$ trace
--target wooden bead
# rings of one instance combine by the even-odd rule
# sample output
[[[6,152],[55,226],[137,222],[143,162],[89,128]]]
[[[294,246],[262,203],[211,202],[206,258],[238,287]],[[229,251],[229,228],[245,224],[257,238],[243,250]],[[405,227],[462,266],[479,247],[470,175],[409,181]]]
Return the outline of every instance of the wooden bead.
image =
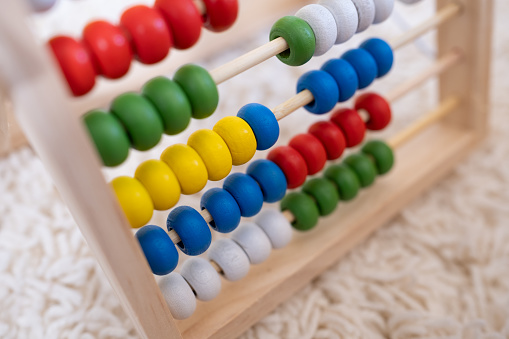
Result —
[[[303,192],[313,197],[316,202],[318,208],[321,216],[326,216],[333,212],[336,208],[340,198],[334,183],[325,178],[314,178],[306,182],[302,189]]]
[[[189,138],[187,144],[195,150],[202,159],[207,169],[209,180],[216,181],[223,179],[229,174],[232,168],[232,156],[227,145],[221,136],[212,130],[206,129],[202,129],[193,133]]]
[[[179,201],[181,193],[180,185],[176,176],[165,162],[158,160],[149,160],[140,164],[135,171],[135,178],[139,180],[146,189],[150,196],[156,210],[167,210],[175,205]]]
[[[127,73],[130,67],[133,53],[132,52],[130,42],[124,31],[119,27],[105,21],[94,21],[87,25],[83,31],[83,40],[94,56],[96,62],[96,66],[100,74],[104,75],[106,78],[115,79],[122,77]]]
[[[267,159],[275,163],[283,172],[286,178],[287,184],[289,189],[300,187],[305,182],[308,172],[306,162],[299,152],[290,146],[280,146],[271,150],[267,157]]]
[[[215,298],[221,290],[221,280],[219,275],[210,263],[209,261],[199,257],[192,257],[185,261],[182,266],[180,274],[189,284],[193,290],[198,300],[205,301],[209,301]]]
[[[260,159],[251,163],[245,172],[256,180],[262,191],[264,201],[270,203],[276,202],[282,199],[286,193],[287,183],[284,173],[274,162],[268,160]]]
[[[79,42],[72,38],[64,36],[58,36],[51,39],[48,43],[49,47],[51,48],[63,74],[74,96],[80,96],[89,92],[94,86],[96,73],[92,59],[89,51],[83,42]]]
[[[306,90],[310,91],[312,93],[314,100],[310,103],[303,107],[310,112],[316,114],[322,114],[327,113],[334,108],[339,99],[339,90],[338,85],[333,77],[325,71],[319,70],[312,70],[304,74],[298,79],[297,86],[297,93]]]
[[[378,69],[376,61],[370,53],[364,49],[353,49],[348,51],[341,56],[341,58],[347,61],[352,65],[356,72],[358,77],[358,88],[363,89],[367,87],[374,81],[378,74]]]
[[[179,236],[181,240],[177,245],[182,251],[184,253],[191,256],[199,255],[203,253],[209,248],[211,241],[211,232],[206,222],[199,212],[188,206],[179,206],[170,212],[167,219],[167,226],[168,232],[174,230]]]
[[[354,4],[351,0],[344,0],[340,1],[336,0],[320,0],[318,3],[323,6],[330,10],[335,20],[337,31],[337,36],[335,44],[340,44],[345,42],[352,38],[356,32],[359,25],[359,17],[356,8]]]
[[[265,233],[269,239],[273,249],[279,249],[285,247],[291,240],[293,235],[292,228],[289,222],[282,213],[276,210],[272,209],[265,209],[255,218],[255,222]]]
[[[354,4],[357,10],[358,15],[359,19],[359,24],[356,32],[359,33],[364,31],[373,23],[375,16],[375,7],[374,0],[351,0]]]
[[[174,319],[181,320],[185,319],[191,316],[196,309],[196,298],[188,282],[183,278],[181,274],[173,272],[161,278],[158,283],[159,287],[169,309]]]
[[[136,233],[136,237],[153,273],[157,275],[165,275],[173,271],[177,267],[179,256],[177,249],[166,231],[159,227],[154,225],[148,225],[139,229]]]
[[[165,77],[156,77],[147,82],[142,89],[142,95],[151,102],[157,110],[163,122],[164,128],[164,132],[169,135],[175,135],[180,133],[186,129],[190,122],[192,114],[192,108],[187,96],[180,86],[175,82]]]
[[[349,167],[343,164],[336,164],[328,167],[324,174],[326,178],[335,183],[340,199],[344,201],[350,201],[356,197],[360,188],[360,183],[358,178],[354,171]]]
[[[364,94],[356,98],[355,107],[356,111],[363,110],[368,113],[369,117],[368,121],[365,122],[366,128],[370,130],[381,130],[387,127],[391,121],[392,116],[390,104],[382,97],[374,93],[364,93]]]
[[[292,226],[299,231],[306,231],[315,227],[318,222],[319,216],[320,214],[317,206],[314,200],[307,194],[300,192],[294,192],[287,194],[280,204],[281,211],[289,210],[296,219],[292,222]]]
[[[208,258],[216,263],[220,267],[225,278],[230,281],[237,281],[246,276],[249,271],[250,265],[249,259],[246,253],[237,243],[230,239],[224,238],[215,241],[211,246],[208,252]]]
[[[326,152],[328,160],[334,160],[339,158],[343,153],[346,147],[346,141],[343,133],[340,128],[333,123],[329,121],[322,121],[314,124],[308,129],[308,133],[309,133],[318,139],[322,144]]]
[[[119,165],[127,159],[130,147],[130,142],[127,134],[124,128],[118,119],[113,115],[103,111],[97,110],[88,113],[82,118],[101,158],[104,165],[110,167]]]
[[[184,144],[175,144],[165,149],[161,155],[161,160],[165,162],[175,174],[179,182],[183,194],[189,195],[201,191],[205,186],[208,180],[208,174],[207,169],[203,161],[197,152],[189,146]]]
[[[235,173],[228,176],[223,185],[223,188],[233,196],[239,207],[243,217],[250,217],[256,215],[261,209],[263,205],[263,193],[258,183],[249,175],[242,173]]]
[[[360,45],[360,48],[364,49],[369,52],[374,59],[377,65],[377,78],[383,77],[385,75],[390,71],[393,65],[394,57],[393,52],[391,47],[388,43],[381,39],[376,38],[372,38],[367,40]]]
[[[314,33],[316,41],[315,42],[315,50],[314,55],[319,56],[324,54],[330,50],[336,41],[337,37],[337,31],[336,22],[333,15],[327,8],[317,4],[311,4],[301,8],[295,15],[308,23],[312,29]]]
[[[228,116],[218,121],[213,127],[213,131],[220,135],[227,145],[230,151],[233,165],[238,166],[247,163],[254,156],[257,147],[256,138],[252,129],[246,121],[238,117]]]
[[[345,137],[347,147],[352,147],[356,146],[360,144],[364,138],[366,130],[365,124],[356,110],[348,109],[341,109],[334,112],[330,119],[333,123],[337,125],[342,131]]]
[[[124,212],[132,228],[138,228],[149,222],[152,216],[154,208],[150,196],[145,188],[137,179],[125,176],[121,176],[112,180],[110,184],[116,194],[118,201]]]
[[[219,94],[215,83],[208,71],[201,67],[193,64],[187,64],[178,69],[174,76],[173,80],[180,85],[180,86],[186,94],[191,105],[193,118],[198,119],[203,119],[208,117],[213,114],[217,107],[219,100]]]
[[[227,191],[221,188],[213,188],[209,190],[202,196],[200,204],[201,210],[206,209],[214,219],[208,223],[213,229],[221,233],[229,233],[236,229],[240,222],[241,218],[241,213],[240,208],[234,197]]]
[[[392,12],[394,7],[394,0],[373,0],[375,5],[375,16],[373,22],[374,24],[378,24],[383,22],[387,19],[388,19]]]
[[[341,59],[332,59],[323,64],[324,65],[320,68],[330,74],[335,80],[339,90],[339,102],[344,102],[353,97],[359,86],[359,81],[357,73],[353,67],[348,61]]]
[[[163,132],[163,122],[158,112],[152,104],[144,97],[137,93],[124,93],[115,98],[110,108],[111,113],[115,115],[122,123],[128,132],[133,148],[142,151],[150,149],[156,145],[161,139]]]
[[[237,243],[244,251],[247,255],[251,264],[255,265],[264,262],[269,256],[272,248],[271,243],[268,237],[260,227],[254,223],[242,223],[232,234],[231,239]]]
[[[273,146],[278,140],[280,131],[278,122],[272,111],[264,106],[256,103],[252,103],[244,106],[238,111],[237,116],[247,122],[255,134],[257,145],[257,150],[266,150]]]
[[[130,34],[132,45],[139,61],[145,64],[153,64],[162,60],[167,56],[172,45],[172,38],[168,27],[162,15],[157,9],[148,7],[143,5],[137,5],[129,8],[123,13],[120,20],[121,24]]]
[[[312,57],[315,51],[315,37],[312,28],[303,20],[294,16],[286,16],[278,20],[273,26],[272,26],[269,37],[271,41],[277,38],[281,37],[288,43],[289,49],[277,55],[278,59],[284,63],[291,66],[299,66],[308,62]]]
[[[372,140],[365,144],[362,149],[362,153],[366,154],[372,157],[375,163],[376,168],[379,175],[383,175],[389,172],[392,168],[394,164],[394,154],[392,149],[385,142],[377,140]]]
[[[345,158],[344,163],[354,171],[358,178],[362,188],[365,188],[373,184],[377,175],[377,170],[375,166],[374,162],[368,155],[361,153],[356,154],[352,154]]]
[[[209,30],[215,32],[221,32],[226,30],[231,27],[234,23],[237,17],[238,13],[238,0],[202,0],[206,8],[206,13],[204,17],[204,27]]]
[[[201,34],[202,22],[202,17],[196,6],[192,0],[156,0],[154,6],[155,8],[159,9],[166,21],[172,35],[175,49],[186,49],[191,47],[198,41]]]
[[[303,133],[295,136],[290,140],[289,145],[291,147],[298,151],[305,161],[307,169],[308,175],[312,175],[318,173],[324,166],[327,160],[327,156],[325,148],[319,140],[311,134],[307,133]]]

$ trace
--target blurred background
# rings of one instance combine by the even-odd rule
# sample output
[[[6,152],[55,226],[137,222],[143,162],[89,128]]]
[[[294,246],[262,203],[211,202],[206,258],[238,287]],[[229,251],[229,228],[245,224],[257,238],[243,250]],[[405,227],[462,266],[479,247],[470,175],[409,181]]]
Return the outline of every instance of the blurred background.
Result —
[[[509,14],[509,2],[496,0],[493,43],[491,132],[483,144],[446,179],[412,203],[396,218],[330,269],[244,334],[244,338],[509,338],[509,191],[509,138],[505,130],[509,124],[507,115],[509,82],[509,30],[505,19]],[[30,148],[24,147],[0,159],[0,338],[137,338],[135,331],[41,163]],[[376,25],[301,67],[288,67],[274,58],[220,85],[220,105],[215,114],[206,120],[194,120],[184,133],[174,137],[164,136],[158,147],[146,152],[131,151],[128,161],[118,168],[103,170],[108,180],[119,175],[132,175],[140,161],[158,158],[164,148],[174,143],[185,142],[191,133],[200,128],[209,128],[222,117],[235,114],[246,103],[257,102],[273,108],[294,95],[297,78],[308,70],[317,69],[328,59],[335,58],[370,37],[392,38],[434,14],[434,0],[424,0],[414,6],[404,5],[397,1],[393,15],[384,23]],[[287,1],[278,12],[255,18],[260,23],[256,29],[242,29],[242,20],[254,14],[244,13],[231,31],[238,33],[235,38],[226,34],[204,34],[197,46],[182,52],[172,52],[163,66],[134,66],[125,81],[104,81],[88,96],[73,103],[77,107],[93,101],[105,109],[114,95],[126,90],[137,90],[147,80],[164,69],[167,75],[184,63],[192,61],[210,70],[267,42],[271,24],[280,16],[294,14],[303,1]],[[78,36],[87,22],[98,18],[116,22],[124,10],[134,4],[150,4],[154,1],[112,0],[60,0],[52,11],[32,16],[28,22],[40,43],[57,34]],[[367,89],[384,94],[435,61],[434,33],[430,33],[397,52],[394,69]],[[385,132],[370,134],[369,138],[383,138],[393,134],[437,104],[437,83],[432,80],[394,104],[394,121]],[[277,144],[285,145],[291,136],[305,131],[313,121],[324,120],[302,109],[281,121],[281,137]],[[198,208],[200,194],[183,197],[179,203]],[[157,212],[151,222],[164,227],[167,213]],[[255,158],[266,158],[266,152],[257,152]],[[207,188],[221,185],[210,181]]]

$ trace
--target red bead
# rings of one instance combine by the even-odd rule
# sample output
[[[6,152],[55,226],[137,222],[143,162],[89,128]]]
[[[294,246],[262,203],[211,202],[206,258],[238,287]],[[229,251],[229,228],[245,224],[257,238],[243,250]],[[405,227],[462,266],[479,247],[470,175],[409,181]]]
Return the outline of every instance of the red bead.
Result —
[[[202,25],[202,17],[192,0],[156,0],[154,7],[160,11],[164,18],[173,38],[174,47],[178,49],[187,49],[194,45],[200,37]]]
[[[62,36],[58,36],[51,39],[48,43],[54,54],[74,96],[80,96],[89,92],[95,86],[95,77],[96,75],[92,59],[85,45],[69,37]]]
[[[327,159],[330,160],[338,159],[343,153],[346,147],[346,142],[345,137],[342,131],[333,123],[329,121],[322,121],[314,124],[309,128],[308,132],[317,138],[322,144],[325,149],[327,155]]]
[[[319,139],[308,133],[307,133],[297,135],[290,140],[289,146],[293,148],[299,152],[304,159],[307,166],[308,174],[311,175],[318,173],[324,166],[326,162],[327,158],[326,150],[322,144]]]
[[[367,129],[372,130],[382,130],[390,123],[392,114],[391,113],[391,108],[388,102],[382,97],[374,93],[365,93],[357,98],[355,102],[355,109],[359,111],[361,109],[366,111],[369,115],[369,120],[365,124]]]
[[[90,50],[98,73],[103,75],[108,78],[115,79],[119,78],[126,74],[129,70],[132,58],[132,53],[129,41],[122,29],[107,22],[103,21],[94,21],[86,26],[83,31],[83,38],[84,42]]]
[[[305,183],[308,174],[306,162],[299,152],[298,152],[293,148],[289,146],[280,146],[275,148],[268,154],[267,159],[277,164],[283,172],[287,180],[287,187],[290,189],[298,187]]]
[[[224,31],[231,27],[235,21],[237,17],[238,11],[238,0],[203,0],[206,8],[207,13],[204,17],[204,27],[211,31],[218,32]]]
[[[366,130],[365,124],[356,110],[350,109],[339,109],[331,116],[330,120],[334,123],[341,129],[344,134],[346,142],[347,147],[352,147],[356,146],[360,144],[364,138]]]
[[[153,64],[162,60],[167,56],[172,45],[172,39],[171,34],[163,16],[157,9],[147,7],[143,5],[139,5],[130,8],[123,13],[120,20],[121,24],[130,34],[132,44],[139,61],[145,64]]]

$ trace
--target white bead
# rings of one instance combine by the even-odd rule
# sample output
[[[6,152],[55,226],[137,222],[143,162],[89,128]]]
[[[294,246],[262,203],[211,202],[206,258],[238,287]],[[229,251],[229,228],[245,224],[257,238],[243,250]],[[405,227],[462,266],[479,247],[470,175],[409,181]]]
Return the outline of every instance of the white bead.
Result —
[[[198,257],[192,257],[185,261],[183,265],[180,273],[193,289],[197,299],[204,301],[208,301],[214,299],[219,293],[221,289],[221,280],[219,275],[211,264],[205,259]]]
[[[178,273],[173,272],[161,278],[158,283],[163,296],[168,306],[173,317],[180,320],[190,317],[194,312],[196,308],[196,298],[188,282]]]
[[[225,278],[230,281],[236,281],[241,279],[246,276],[249,271],[250,266],[249,259],[243,249],[236,243],[230,239],[223,238],[215,241],[210,247],[208,251],[208,258],[216,263],[222,270]]]
[[[29,0],[32,7],[34,11],[40,12],[48,10],[52,7],[53,7],[56,2],[56,0]]]
[[[400,2],[402,2],[406,4],[412,4],[422,1],[420,0],[400,0]]]
[[[375,15],[373,23],[378,24],[385,21],[391,14],[393,10],[394,6],[394,0],[374,0],[375,8]]]
[[[329,51],[336,41],[337,35],[337,28],[335,19],[331,12],[326,8],[318,4],[310,4],[300,9],[295,15],[295,16],[300,18],[307,22],[314,32],[316,45],[314,55],[319,56]]]
[[[232,234],[231,239],[235,241],[244,250],[248,257],[251,264],[255,265],[264,262],[268,257],[272,249],[271,243],[268,237],[260,227],[254,223],[242,223]]]
[[[373,0],[352,0],[357,10],[358,15],[359,19],[359,24],[356,32],[359,33],[365,30],[373,23],[375,15],[375,5]]]
[[[284,247],[291,241],[293,234],[292,230],[292,226],[282,213],[276,210],[267,209],[262,212],[256,217],[255,222],[267,235],[274,249],[278,249]]]
[[[357,10],[355,6],[351,0],[320,0],[319,4],[327,8],[332,14],[335,20],[337,29],[337,36],[335,44],[340,44],[345,42],[349,40],[356,33],[358,26],[359,21],[358,16]]]

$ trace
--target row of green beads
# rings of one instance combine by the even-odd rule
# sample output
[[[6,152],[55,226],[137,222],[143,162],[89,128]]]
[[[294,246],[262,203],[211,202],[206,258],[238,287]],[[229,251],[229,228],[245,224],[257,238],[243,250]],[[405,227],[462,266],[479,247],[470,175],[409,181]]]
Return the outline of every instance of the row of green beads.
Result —
[[[163,132],[169,135],[176,135],[186,129],[192,117],[196,119],[204,119],[211,115],[217,107],[219,99],[216,83],[205,69],[195,65],[184,65],[175,74],[173,80],[163,77],[154,78],[145,84],[141,94],[135,93],[126,93],[115,98],[110,108],[110,113],[100,110],[95,110],[88,113],[84,116],[84,121],[105,166],[116,166],[122,163],[127,158],[130,146],[137,150],[144,151],[152,148],[160,141]]]
[[[356,197],[360,189],[368,187],[373,184],[377,175],[387,174],[394,165],[394,157],[392,149],[385,143],[381,141],[370,141],[362,148],[361,153],[349,155],[342,163],[328,167],[322,178],[314,178],[305,183],[301,192],[294,192],[286,195],[281,202],[281,211],[289,210],[294,215],[293,227],[301,231],[305,231],[314,228],[318,222],[319,217],[328,215],[334,211],[340,200],[349,201]]]

